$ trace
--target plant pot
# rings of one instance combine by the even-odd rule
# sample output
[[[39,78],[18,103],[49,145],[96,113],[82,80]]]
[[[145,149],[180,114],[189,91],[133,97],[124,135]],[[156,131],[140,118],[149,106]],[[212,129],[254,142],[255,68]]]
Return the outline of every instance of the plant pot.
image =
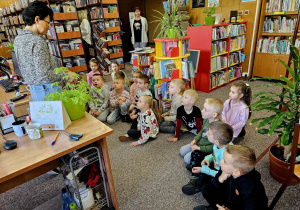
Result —
[[[286,162],[283,161],[274,156],[275,155],[271,152],[274,150],[279,149],[284,147],[277,145],[275,145],[271,147],[269,151],[270,167],[270,173],[273,178],[280,183],[283,183],[285,180],[288,173],[288,168],[289,170],[290,163]],[[299,183],[299,180],[294,177],[292,177],[291,182],[290,181],[289,185],[295,185]],[[299,152],[299,149],[298,150]]]
[[[215,21],[215,17],[213,16],[209,16],[211,17],[205,17],[205,25],[208,26],[213,26]]]
[[[167,34],[168,38],[172,39],[175,38],[175,33],[174,29],[167,29]]]
[[[79,119],[83,117],[85,113],[85,106],[72,104],[73,103],[63,103],[69,116],[72,121]]]

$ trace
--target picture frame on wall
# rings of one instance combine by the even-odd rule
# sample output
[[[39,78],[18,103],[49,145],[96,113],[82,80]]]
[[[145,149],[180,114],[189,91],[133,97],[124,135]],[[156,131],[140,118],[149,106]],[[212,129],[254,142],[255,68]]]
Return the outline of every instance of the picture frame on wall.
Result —
[[[206,3],[205,0],[192,0],[192,6],[193,10],[195,8],[204,8]]]

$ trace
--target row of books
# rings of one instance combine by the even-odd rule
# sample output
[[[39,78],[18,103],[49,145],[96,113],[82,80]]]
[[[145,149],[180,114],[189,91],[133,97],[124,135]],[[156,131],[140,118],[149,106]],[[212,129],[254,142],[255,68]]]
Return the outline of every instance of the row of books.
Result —
[[[269,0],[266,4],[266,12],[278,12],[293,11],[297,11],[299,7],[300,0]]]
[[[87,0],[75,0],[75,3],[77,8],[86,6],[87,4]]]
[[[93,4],[97,4],[101,2],[101,0],[88,0],[87,3],[87,4],[92,5]]]
[[[230,53],[229,56],[229,64],[228,64],[229,66],[241,63],[242,58],[241,60],[242,52],[240,51],[235,51],[237,52]]]
[[[293,33],[297,22],[297,18],[289,19],[288,19],[285,17],[283,17],[279,16],[278,19],[266,18],[265,19],[263,28],[263,32],[272,33]]]
[[[210,89],[212,89],[224,84],[228,83],[232,80],[241,77],[242,71],[242,67],[238,66],[239,67],[230,67],[228,71],[219,71],[210,75]]]
[[[211,54],[212,56],[217,55],[223,53],[225,53],[227,50],[227,41],[213,41],[212,44]]]
[[[53,12],[61,13],[61,12],[65,13],[76,12],[76,10],[75,5],[73,1],[68,1],[66,2],[60,3],[50,4],[50,8],[51,8]]]
[[[227,57],[225,56],[219,56],[211,58],[211,70],[209,71],[213,72],[219,70],[220,70],[227,67]]]
[[[61,59],[63,60],[63,65],[68,68],[74,67],[75,66],[79,66],[86,65],[85,58],[78,56],[74,56],[76,57],[69,58],[65,58]]]
[[[0,33],[0,39],[2,39],[6,38],[4,33]]]
[[[107,7],[103,7],[103,13],[118,13],[118,9],[116,5],[111,5]]]
[[[236,49],[238,49],[245,48],[246,40],[245,35],[241,35],[243,36],[238,36],[235,38],[231,38],[230,41],[230,51],[232,51]]]
[[[117,62],[119,65],[124,64],[124,61],[122,57],[118,58],[109,60],[112,62]]]
[[[107,48],[110,54],[119,53],[123,52],[122,47],[121,45],[114,45],[116,46],[112,46]]]
[[[246,32],[246,25],[244,24],[232,24],[234,25],[229,25],[225,27],[226,26],[213,27],[212,34],[212,38],[213,40],[218,39],[224,38],[232,36],[237,36]]]
[[[102,8],[100,7],[92,7],[90,13],[91,19],[99,19],[104,17]]]
[[[105,26],[105,28],[112,27],[120,26],[120,21],[117,19],[112,19],[108,21],[106,21],[104,22]]]
[[[59,41],[59,47],[56,41],[50,41],[48,42],[48,46],[50,50],[51,54],[58,56],[61,56],[59,49],[62,51],[66,51],[70,50],[81,49],[83,48],[82,44],[81,39],[75,39],[71,40],[67,40]]]
[[[280,40],[280,37],[270,37],[268,38],[260,38],[257,45],[257,52],[264,53],[284,54],[289,54],[290,52],[290,41],[291,40],[287,39]]]
[[[150,65],[151,60],[152,56],[145,54],[141,54],[139,55],[138,56],[138,65]]]
[[[102,59],[104,60],[100,61],[100,65],[99,65],[101,70],[104,70],[108,67],[110,67],[108,66],[112,63],[111,62],[110,60],[106,58],[107,59]],[[98,58],[99,60],[99,57]]]
[[[5,31],[8,36],[17,36],[18,34],[17,33],[17,29],[19,29],[19,27],[12,26],[11,28],[7,28],[6,26]]]
[[[162,48],[163,56],[166,57],[171,57],[171,53],[172,49],[180,47],[178,45],[178,43],[181,41],[169,41],[167,42],[163,42],[162,44]],[[189,53],[190,51],[190,40],[188,39],[186,40],[182,40],[182,48],[179,56],[183,56]]]
[[[108,33],[110,34],[106,34],[106,39],[109,41],[117,40],[121,40],[121,35],[118,33],[114,33],[116,34]]]
[[[171,98],[171,94],[169,92],[170,81],[169,81],[167,82],[166,82],[159,84],[154,85],[154,90],[155,94],[154,97],[159,100],[170,100]]]

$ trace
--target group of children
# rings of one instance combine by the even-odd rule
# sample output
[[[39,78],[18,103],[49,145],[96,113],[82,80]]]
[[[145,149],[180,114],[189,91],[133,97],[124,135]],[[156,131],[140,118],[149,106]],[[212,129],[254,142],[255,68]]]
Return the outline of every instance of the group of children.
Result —
[[[180,148],[180,153],[184,158],[187,170],[191,171],[191,180],[181,188],[185,195],[190,195],[201,192],[210,205],[194,207],[195,210],[214,209],[267,209],[267,199],[264,188],[260,180],[260,174],[255,169],[256,156],[253,149],[246,146],[232,145],[236,140],[242,138],[246,133],[244,128],[250,116],[249,106],[251,99],[251,90],[248,85],[242,82],[233,83],[230,88],[229,99],[223,104],[221,100],[214,98],[207,98],[204,102],[202,111],[195,105],[199,96],[195,90],[189,89],[184,91],[185,85],[181,79],[174,79],[170,81],[169,92],[172,96],[171,107],[169,111],[157,117],[158,109],[157,104],[148,88],[150,82],[148,76],[139,71],[133,71],[133,84],[129,87],[125,84],[126,76],[123,71],[119,71],[117,63],[112,62],[111,67],[113,74],[113,82],[110,93],[103,81],[103,74],[92,69],[91,60],[90,65],[93,73],[91,84],[93,88],[91,95],[98,103],[90,102],[90,113],[102,121],[107,121],[110,125],[120,118],[124,121],[132,124],[126,135],[118,137],[120,141],[133,141],[130,146],[137,146],[157,137],[159,133],[173,133],[175,137],[167,138],[171,142],[177,142],[184,132],[190,132],[196,135],[190,144],[185,145]]]

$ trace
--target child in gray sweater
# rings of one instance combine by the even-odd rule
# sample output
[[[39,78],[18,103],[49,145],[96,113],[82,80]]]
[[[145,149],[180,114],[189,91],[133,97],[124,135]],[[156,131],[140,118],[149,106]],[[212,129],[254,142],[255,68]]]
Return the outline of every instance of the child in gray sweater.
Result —
[[[93,86],[92,87],[92,91],[89,93],[93,100],[89,103],[90,110],[90,114],[91,114],[99,120],[102,121],[106,121],[108,115],[110,111],[109,108],[109,91],[107,85],[104,84],[103,78],[101,74],[94,74],[92,78],[92,82]]]
[[[163,119],[161,124],[159,127],[160,132],[165,133],[175,133],[176,121],[177,108],[181,106],[182,93],[185,87],[185,85],[182,79],[173,79],[170,84],[169,88],[169,92],[172,96],[172,98],[171,107],[169,111],[161,115],[161,116]]]

